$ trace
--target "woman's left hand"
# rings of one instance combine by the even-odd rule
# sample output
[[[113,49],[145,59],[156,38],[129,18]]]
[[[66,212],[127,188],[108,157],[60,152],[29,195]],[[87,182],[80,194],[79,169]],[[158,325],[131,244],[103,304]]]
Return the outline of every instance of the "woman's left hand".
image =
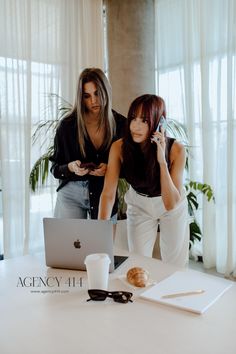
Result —
[[[104,176],[106,172],[107,166],[108,165],[104,163],[100,163],[100,165],[95,169],[89,172],[90,175],[97,176]]]
[[[166,145],[166,141],[164,133],[164,130],[162,126],[161,128],[161,132],[154,132],[153,136],[151,139],[152,142],[156,143],[157,147],[157,159],[159,163],[159,164],[166,163],[165,153]]]

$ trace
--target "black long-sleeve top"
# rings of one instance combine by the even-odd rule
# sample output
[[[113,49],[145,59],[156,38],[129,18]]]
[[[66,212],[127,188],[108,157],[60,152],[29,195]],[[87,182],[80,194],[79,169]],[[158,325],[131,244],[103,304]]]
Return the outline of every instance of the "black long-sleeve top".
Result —
[[[82,162],[92,162],[98,165],[101,163],[108,163],[109,149],[105,149],[102,147],[97,150],[94,146],[89,138],[85,139],[85,146],[86,158],[83,158],[81,154],[78,142],[78,137],[77,120],[76,113],[63,119],[57,129],[54,141],[54,152],[50,160],[53,163],[50,170],[55,178],[59,179],[59,185],[57,191],[64,187],[69,181],[83,181],[88,180],[89,184],[90,214],[92,219],[96,219],[98,215],[99,200],[103,188],[104,180],[104,176],[94,176],[87,174],[83,176],[79,176],[71,172],[68,167],[68,163],[79,159]],[[112,142],[121,138],[124,134],[127,119],[115,111],[112,111],[116,124],[116,132]],[[117,213],[118,201],[116,197],[112,212],[112,216]]]

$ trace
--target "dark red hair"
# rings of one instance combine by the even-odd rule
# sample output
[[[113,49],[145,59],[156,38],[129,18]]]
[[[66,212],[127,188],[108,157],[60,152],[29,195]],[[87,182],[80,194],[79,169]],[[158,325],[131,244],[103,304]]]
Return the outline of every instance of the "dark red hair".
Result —
[[[141,108],[142,115],[148,123],[149,129],[149,135],[152,135],[153,131],[155,131],[161,116],[164,116],[166,119],[166,109],[164,100],[160,97],[155,95],[146,94],[141,96],[137,98],[132,102],[128,112],[128,126],[129,128],[131,122],[135,117],[136,116],[139,109]]]

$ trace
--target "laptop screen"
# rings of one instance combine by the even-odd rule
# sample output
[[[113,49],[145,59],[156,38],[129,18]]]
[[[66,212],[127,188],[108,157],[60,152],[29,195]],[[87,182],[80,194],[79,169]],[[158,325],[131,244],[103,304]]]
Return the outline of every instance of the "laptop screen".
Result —
[[[44,231],[45,253],[46,265],[50,267],[71,269],[86,270],[84,262],[85,259],[88,254],[97,253],[104,253],[108,254],[111,260],[110,273],[128,257],[120,256],[116,256],[114,263],[113,244],[113,225],[111,221],[105,220],[75,219],[43,218]]]

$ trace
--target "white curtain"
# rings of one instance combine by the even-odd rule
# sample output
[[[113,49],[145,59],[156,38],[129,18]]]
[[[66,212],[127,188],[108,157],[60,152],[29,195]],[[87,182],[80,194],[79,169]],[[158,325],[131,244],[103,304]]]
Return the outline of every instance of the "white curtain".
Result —
[[[186,124],[191,145],[190,178],[210,184],[213,188],[215,196],[215,204],[207,202],[204,198],[201,218],[203,235],[203,256],[205,267],[209,268],[215,266],[218,271],[227,275],[236,270],[236,134],[236,0],[156,0],[156,24],[157,92],[166,99],[169,116]]]
[[[103,68],[103,41],[102,0],[0,0],[0,130],[1,176],[3,193],[3,234],[4,254],[5,258],[24,254],[41,249],[43,244],[42,231],[42,216],[51,214],[53,202],[52,193],[55,189],[50,187],[33,195],[30,191],[29,184],[29,175],[32,165],[44,149],[40,146],[32,146],[31,137],[37,123],[41,120],[52,119],[55,115],[56,108],[55,102],[52,106],[48,95],[52,93],[59,94],[73,104],[77,78],[83,68],[93,66]]]

